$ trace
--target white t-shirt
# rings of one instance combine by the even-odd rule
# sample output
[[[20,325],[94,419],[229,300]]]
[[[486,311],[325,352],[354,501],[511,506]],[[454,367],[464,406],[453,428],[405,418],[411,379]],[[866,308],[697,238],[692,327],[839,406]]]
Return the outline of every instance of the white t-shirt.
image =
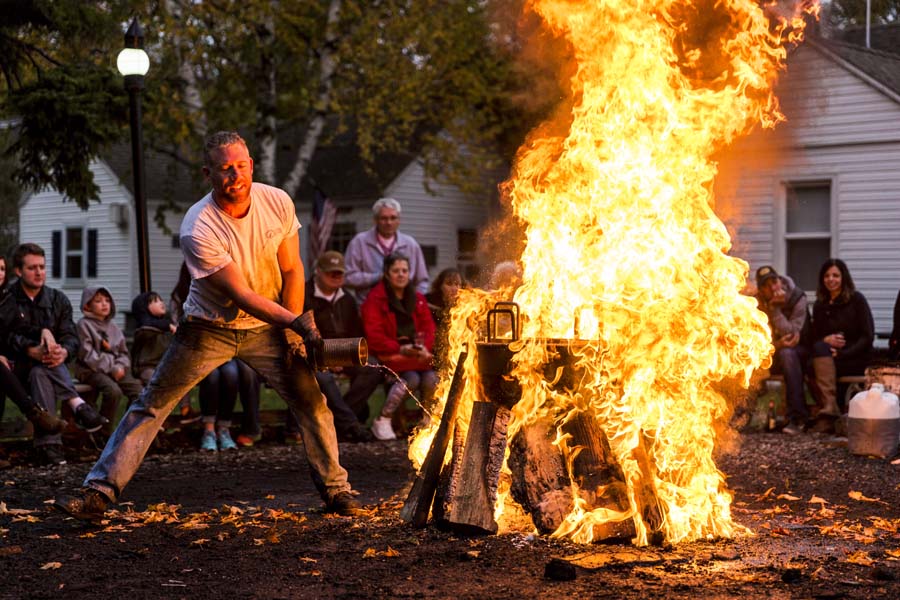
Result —
[[[212,198],[212,193],[208,194],[188,210],[181,224],[180,241],[187,268],[192,278],[189,294],[184,304],[184,314],[213,322],[224,327],[239,329],[256,328],[265,323],[239,309],[231,299],[211,286],[206,278],[233,262],[237,265],[250,288],[258,294],[275,302],[281,302],[282,276],[277,257],[277,251],[282,242],[300,228],[292,200],[282,189],[254,182],[250,190],[251,203],[248,213],[240,219],[233,218],[218,207]]]

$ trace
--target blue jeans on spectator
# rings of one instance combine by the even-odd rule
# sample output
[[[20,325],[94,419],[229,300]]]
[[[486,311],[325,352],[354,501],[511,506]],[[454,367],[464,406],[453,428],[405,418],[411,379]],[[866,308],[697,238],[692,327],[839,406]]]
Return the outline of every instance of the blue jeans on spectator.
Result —
[[[40,364],[29,367],[31,368],[18,366],[26,361],[20,361],[16,366],[16,374],[22,379],[26,377],[29,384],[32,399],[51,414],[56,414],[57,406],[57,399],[65,401],[78,397],[78,393],[75,389],[73,380],[68,369],[64,363],[52,369]],[[62,434],[48,434],[35,429],[33,440],[34,447],[45,445],[62,445]]]
[[[239,373],[236,359],[232,359],[213,370],[200,382],[198,394],[202,418],[203,422],[219,423],[221,427],[229,427],[231,423],[239,389]]]
[[[328,408],[332,411],[334,420],[335,428],[340,435],[346,435],[353,431],[358,425],[366,422],[369,415],[368,399],[374,392],[384,379],[384,375],[380,370],[368,367],[344,367],[341,372],[350,378],[350,386],[346,394],[342,396],[336,374],[328,371],[316,372],[316,379],[326,399]],[[297,423],[292,414],[288,413],[286,424],[286,432],[291,433],[297,432]]]
[[[346,470],[339,464],[337,440],[331,416],[311,370],[304,360],[293,357],[288,348],[282,331],[269,325],[249,330],[223,328],[197,319],[189,319],[182,322],[145,390],[124,416],[84,482],[85,486],[98,490],[112,501],[116,501],[124,488],[136,472],[165,418],[184,395],[214,369],[234,358],[239,358],[259,373],[298,416],[307,458],[315,485],[326,502],[339,493],[350,490]]]
[[[809,356],[809,351],[804,347],[799,345],[792,347],[784,347],[775,351],[771,372],[783,375],[784,379],[787,408],[787,417],[792,422],[800,424],[806,423],[810,416],[806,403],[806,398],[804,390],[804,377],[805,369]]]

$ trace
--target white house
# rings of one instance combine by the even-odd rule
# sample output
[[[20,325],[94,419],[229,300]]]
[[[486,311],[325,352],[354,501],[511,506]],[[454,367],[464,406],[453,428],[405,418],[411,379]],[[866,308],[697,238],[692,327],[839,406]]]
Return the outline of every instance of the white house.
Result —
[[[720,177],[717,183],[717,211],[723,216],[735,242],[732,253],[749,261],[752,273],[766,263],[794,278],[807,292],[814,295],[819,267],[828,256],[845,260],[859,290],[866,296],[872,309],[877,333],[892,330],[892,309],[900,284],[900,55],[813,37],[793,52],[777,92],[787,119],[773,132],[755,134],[739,143],[720,163]]]
[[[131,302],[140,290],[133,195],[107,161],[97,159],[89,165],[99,190],[100,202],[91,204],[87,210],[82,210],[73,202],[65,202],[62,195],[54,189],[47,189],[23,196],[19,211],[19,241],[35,242],[45,249],[47,261],[47,285],[64,291],[72,303],[75,321],[81,318],[80,299],[83,288],[89,285],[104,285],[112,293],[117,309],[116,323],[125,327],[125,314],[130,312]],[[181,262],[181,253],[171,234],[166,234],[151,221],[161,198],[149,196],[147,200],[149,218],[148,239],[152,286],[166,301],[176,282]],[[181,215],[168,214],[167,224],[176,234],[180,225]]]

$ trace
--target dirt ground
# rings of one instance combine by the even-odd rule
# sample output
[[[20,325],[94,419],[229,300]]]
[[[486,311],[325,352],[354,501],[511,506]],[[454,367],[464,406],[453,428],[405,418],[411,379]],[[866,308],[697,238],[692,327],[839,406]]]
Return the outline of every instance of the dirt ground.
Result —
[[[203,455],[178,446],[149,456],[106,523],[99,527],[86,526],[49,510],[46,505],[58,490],[78,485],[92,462],[76,462],[52,468],[17,466],[0,473],[0,598],[80,598],[84,597],[171,598],[455,598],[607,597],[624,598],[900,598],[900,464],[850,455],[840,441],[818,434],[793,437],[780,434],[753,433],[743,436],[739,449],[718,461],[735,495],[734,519],[753,532],[734,539],[639,549],[626,544],[584,546],[524,533],[467,538],[433,529],[411,529],[397,517],[412,477],[403,442],[340,445],[342,458],[369,514],[353,518],[325,515],[307,472],[302,448],[266,443],[234,453]]]

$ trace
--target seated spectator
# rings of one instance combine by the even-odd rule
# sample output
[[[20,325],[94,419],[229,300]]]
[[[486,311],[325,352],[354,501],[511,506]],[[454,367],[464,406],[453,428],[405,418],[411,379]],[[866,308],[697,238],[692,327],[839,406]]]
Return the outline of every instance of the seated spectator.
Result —
[[[258,382],[254,371],[238,359],[232,359],[209,373],[199,384],[199,397],[204,430],[201,438],[200,451],[225,451],[237,449],[237,444],[231,437],[230,428],[240,386],[242,374],[246,385],[248,376],[256,381],[258,399]]]
[[[304,311],[312,310],[316,324],[324,339],[363,337],[365,333],[355,299],[343,289],[345,266],[343,255],[335,251],[327,251],[317,259],[313,276],[306,284]],[[365,442],[373,440],[372,433],[363,426],[369,415],[368,399],[384,378],[380,370],[367,367],[342,367],[316,373],[317,382],[333,415],[338,440],[344,442]],[[340,372],[350,378],[350,385],[346,393],[342,396],[336,376]],[[299,431],[295,418],[289,412],[288,435]]]
[[[892,360],[900,360],[900,293],[898,293],[893,312],[893,325],[892,332],[889,339],[889,358]]]
[[[261,432],[259,412],[261,380],[258,374],[251,367],[241,360],[236,359],[238,370],[238,389],[240,402],[243,409],[240,432],[235,441],[239,447],[251,447],[261,439]]]
[[[31,397],[50,414],[56,414],[56,399],[60,399],[71,407],[76,425],[90,432],[98,431],[107,421],[79,396],[66,365],[67,361],[75,357],[79,345],[70,302],[63,293],[45,285],[45,252],[39,245],[25,242],[17,247],[13,255],[13,265],[19,280],[10,293],[14,301],[17,318],[13,318],[13,327],[8,338],[9,347],[16,377],[30,389]],[[57,465],[66,463],[61,435],[37,430],[33,438],[38,464]]]
[[[84,317],[76,324],[80,345],[73,369],[75,376],[82,382],[93,386],[102,396],[100,414],[108,420],[106,435],[111,433],[111,422],[115,419],[120,402],[126,398],[131,402],[137,399],[143,388],[142,382],[132,376],[130,359],[124,334],[113,320],[116,313],[115,303],[107,288],[101,286],[84,288],[82,293],[81,306]]]
[[[432,356],[435,328],[426,300],[410,283],[409,260],[400,254],[391,254],[384,259],[383,278],[370,292],[362,306],[362,317],[370,350],[380,362],[400,375],[402,381],[395,381],[389,391],[379,417],[373,422],[372,431],[376,438],[383,440],[397,439],[391,423],[391,417],[407,396],[407,387],[414,393],[418,391],[423,408],[429,406],[437,383],[437,377],[433,367]]]
[[[767,316],[772,333],[772,338],[775,351],[771,372],[783,375],[784,379],[787,405],[788,422],[782,431],[788,434],[797,434],[803,432],[807,426],[810,415],[806,405],[806,399],[804,389],[804,370],[810,353],[807,347],[809,322],[808,303],[805,293],[795,285],[789,277],[779,274],[770,266],[763,266],[756,271],[757,299],[759,307]]]
[[[167,315],[165,303],[157,292],[149,291],[137,295],[132,302],[132,314],[135,320],[136,326],[133,350],[133,374],[137,377],[146,385],[160,361],[172,338],[175,328],[171,318]]]
[[[813,365],[818,396],[823,408],[819,413],[831,423],[840,413],[839,402],[843,404],[843,396],[838,393],[837,379],[844,376],[863,375],[871,359],[874,337],[874,320],[866,299],[856,288],[845,262],[834,258],[827,260],[820,269],[812,319]],[[829,430],[828,423],[822,429]]]
[[[5,409],[5,401],[8,396],[27,419],[32,422],[34,427],[48,434],[59,433],[65,426],[67,422],[46,410],[35,402],[12,372],[12,365],[7,357],[9,352],[6,346],[6,340],[18,316],[15,306],[15,302],[9,292],[10,288],[6,275],[6,258],[0,255],[0,419],[2,419]]]
[[[425,297],[436,327],[434,351],[435,365],[438,369],[446,368],[449,339],[450,311],[455,304],[460,290],[464,285],[461,273],[456,268],[447,268],[440,272],[432,284],[430,292]]]

